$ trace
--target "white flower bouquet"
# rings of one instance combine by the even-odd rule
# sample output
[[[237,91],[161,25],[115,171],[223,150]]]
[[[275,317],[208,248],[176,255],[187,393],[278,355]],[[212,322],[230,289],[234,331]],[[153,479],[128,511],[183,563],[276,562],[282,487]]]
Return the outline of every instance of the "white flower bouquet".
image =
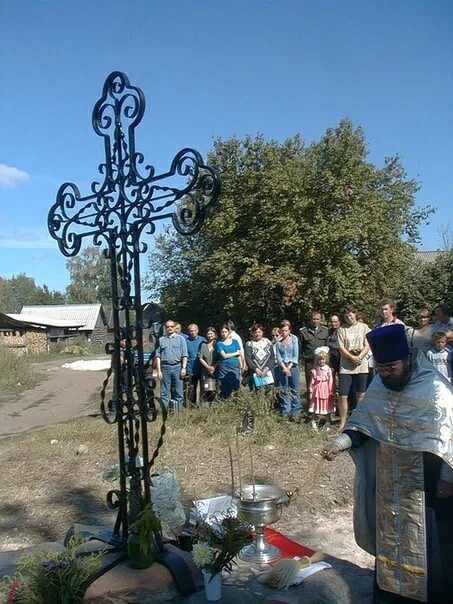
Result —
[[[197,524],[197,530],[198,542],[193,545],[193,550],[192,555],[194,563],[197,567],[214,575],[224,570],[231,572],[235,557],[238,555],[241,549],[252,541],[252,526],[241,521],[234,515],[227,515],[217,521],[209,523],[205,522],[201,522]]]

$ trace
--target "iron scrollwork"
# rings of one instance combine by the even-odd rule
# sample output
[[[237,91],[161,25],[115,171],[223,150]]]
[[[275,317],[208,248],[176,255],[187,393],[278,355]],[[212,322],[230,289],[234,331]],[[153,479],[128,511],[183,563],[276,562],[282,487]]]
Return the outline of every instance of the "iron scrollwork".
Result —
[[[147,251],[147,244],[142,239],[142,234],[153,235],[158,221],[171,219],[176,230],[183,235],[194,235],[202,226],[208,206],[218,198],[221,184],[214,170],[203,162],[201,155],[194,149],[184,148],[176,154],[168,171],[157,175],[154,166],[145,164],[144,154],[136,151],[135,130],[142,120],[145,109],[145,97],[140,89],[131,85],[125,73],[114,71],[105,80],[101,97],[94,106],[92,117],[93,129],[104,141],[105,160],[97,168],[102,178],[92,183],[90,193],[83,196],[75,183],[63,183],[59,189],[48,216],[48,229],[63,254],[68,257],[77,256],[84,242],[89,241],[102,248],[110,262],[114,335],[114,342],[111,347],[112,367],[103,386],[101,412],[106,422],[117,425],[119,448],[120,488],[107,495],[109,506],[119,510],[111,542],[125,543],[128,533],[128,523],[136,518],[142,501],[150,502],[150,470],[163,443],[167,412],[154,392],[155,382],[147,377],[143,346],[143,321],[140,272],[140,255]],[[153,454],[149,455],[147,423],[162,417],[159,439]],[[108,402],[104,401],[108,380],[113,375],[112,397]]]

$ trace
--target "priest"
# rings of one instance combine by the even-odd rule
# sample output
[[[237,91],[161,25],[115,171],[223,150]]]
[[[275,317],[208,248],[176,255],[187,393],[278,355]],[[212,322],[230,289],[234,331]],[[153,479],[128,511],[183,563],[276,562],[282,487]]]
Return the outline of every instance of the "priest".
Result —
[[[395,324],[371,331],[367,336],[374,358],[376,375],[362,401],[352,413],[343,432],[323,449],[323,457],[331,462],[342,451],[349,450],[356,466],[354,517],[355,538],[360,547],[376,557],[374,604],[394,604],[425,601],[430,604],[445,604],[453,602],[453,390],[447,380],[430,365],[423,354],[408,347],[404,325]]]

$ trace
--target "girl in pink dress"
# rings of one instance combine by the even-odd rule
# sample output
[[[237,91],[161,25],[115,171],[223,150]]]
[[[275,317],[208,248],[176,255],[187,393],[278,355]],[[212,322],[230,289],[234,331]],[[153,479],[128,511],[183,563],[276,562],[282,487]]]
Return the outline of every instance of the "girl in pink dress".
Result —
[[[319,416],[326,416],[334,412],[334,399],[335,385],[334,372],[328,364],[328,353],[324,351],[319,351],[315,356],[315,366],[311,371],[310,394],[310,402],[309,413],[313,414],[312,419],[312,427],[317,430],[318,424]]]

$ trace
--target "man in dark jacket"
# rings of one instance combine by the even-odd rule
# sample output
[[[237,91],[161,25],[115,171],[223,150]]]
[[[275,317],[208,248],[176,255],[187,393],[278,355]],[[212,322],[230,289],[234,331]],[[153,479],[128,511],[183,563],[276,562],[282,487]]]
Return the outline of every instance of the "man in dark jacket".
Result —
[[[310,400],[310,393],[309,391],[311,375],[311,371],[314,365],[315,349],[324,346],[328,346],[329,331],[327,327],[321,325],[321,313],[317,311],[313,311],[310,316],[308,326],[301,328],[299,333],[301,357],[304,363],[305,376],[306,382],[306,394],[307,404]]]

